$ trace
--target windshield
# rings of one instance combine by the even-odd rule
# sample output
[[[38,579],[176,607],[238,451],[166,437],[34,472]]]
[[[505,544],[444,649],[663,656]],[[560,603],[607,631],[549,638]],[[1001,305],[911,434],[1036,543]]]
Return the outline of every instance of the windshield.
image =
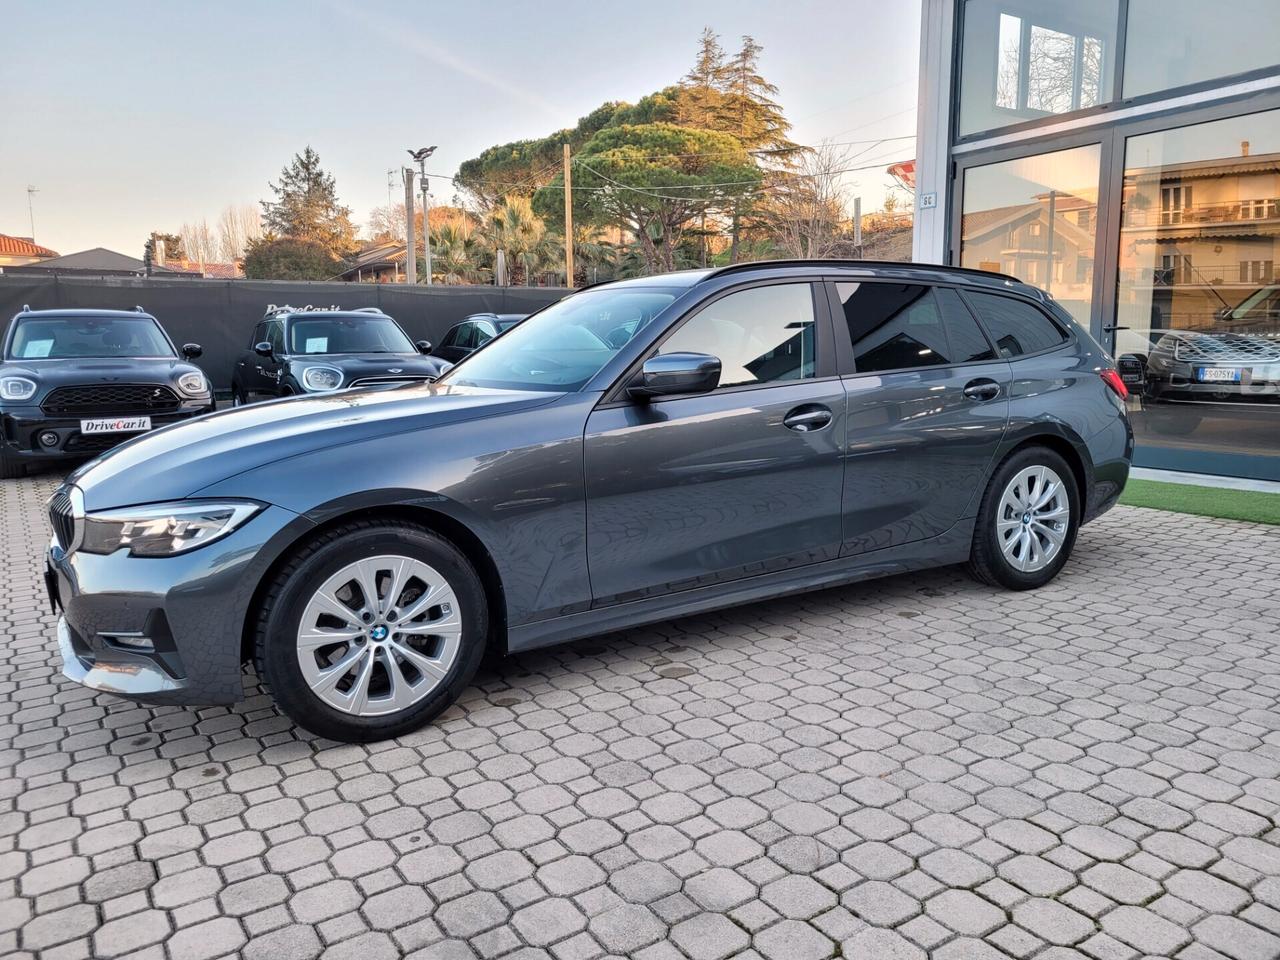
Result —
[[[106,317],[89,315],[80,317],[32,318],[19,321],[11,343],[8,359],[134,358],[170,358],[175,356],[173,349],[155,320],[149,317]]]
[[[404,333],[391,318],[383,316],[337,317],[295,318],[290,323],[289,354],[412,353],[416,350]]]
[[[579,390],[641,330],[675,299],[682,290],[666,288],[613,287],[586,291],[561,300],[515,326],[453,367],[441,380],[447,383],[505,389],[569,392]]]

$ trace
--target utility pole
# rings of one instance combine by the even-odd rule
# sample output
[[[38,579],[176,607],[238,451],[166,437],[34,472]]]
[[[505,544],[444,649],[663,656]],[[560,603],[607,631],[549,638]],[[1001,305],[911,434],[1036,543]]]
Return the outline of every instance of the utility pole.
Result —
[[[428,285],[432,285],[432,254],[429,236],[430,197],[429,190],[429,179],[425,173],[424,164],[421,176],[422,204],[423,212],[423,244],[426,276],[424,281]]]
[[[33,197],[34,193],[38,192],[38,188],[33,185],[28,185],[27,187],[31,241],[35,242],[34,220],[33,209]]]
[[[573,252],[574,240],[572,214],[572,181],[570,147],[566,141],[563,145],[563,154],[565,229],[564,239],[566,272],[566,285],[569,289],[573,289],[575,285],[574,250]]]
[[[394,168],[389,168],[387,171],[388,207],[390,207],[393,201],[394,178],[395,172]]]
[[[863,255],[861,197],[859,196],[854,198],[854,241],[857,252],[857,256],[861,259]]]
[[[406,282],[411,285],[416,284],[416,261],[415,240],[416,230],[414,222],[414,191],[413,187],[414,171],[410,168],[402,168],[405,191],[406,226]]]

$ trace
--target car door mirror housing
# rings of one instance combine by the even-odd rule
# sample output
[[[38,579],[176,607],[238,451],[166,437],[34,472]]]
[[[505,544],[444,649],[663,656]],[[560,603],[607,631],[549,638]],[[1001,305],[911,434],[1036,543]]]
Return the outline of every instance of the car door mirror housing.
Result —
[[[202,356],[203,350],[201,345],[194,343],[187,343],[182,346],[181,351],[184,358],[189,360],[193,360]]]
[[[719,358],[705,354],[685,352],[655,355],[646,360],[640,372],[627,388],[628,395],[634,400],[645,401],[658,397],[672,395],[710,392],[718,386],[721,373],[721,362]]]
[[[431,341],[423,339],[415,342],[415,345],[420,353],[424,355],[428,355],[431,353],[433,346]]]
[[[270,358],[272,355],[272,349],[271,344],[267,341],[263,341],[256,344],[253,351],[258,355],[265,358]]]

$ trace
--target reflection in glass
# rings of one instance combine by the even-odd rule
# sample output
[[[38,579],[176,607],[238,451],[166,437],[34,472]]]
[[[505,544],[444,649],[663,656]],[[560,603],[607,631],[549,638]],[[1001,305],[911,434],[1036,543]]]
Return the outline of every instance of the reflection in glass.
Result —
[[[1276,44],[1280,33],[1280,4],[1273,0],[1233,0],[1221,16],[1201,0],[1130,0],[1126,34],[1123,87],[1125,98],[1144,95],[1275,65],[1280,59]]]
[[[811,286],[807,283],[792,283],[752,288],[728,295],[712,303],[683,325],[663,343],[660,353],[691,352],[713,355],[721,360],[720,386],[724,387],[814,377],[814,312]]]
[[[961,251],[960,265],[1010,274],[1051,293],[1086,330],[1090,326],[1101,149],[1096,144],[967,169],[964,176]]]
[[[1035,118],[1090,108],[1110,99],[1119,0],[1078,0],[1070,4],[1045,4],[1033,10],[1014,0],[968,0],[964,12],[959,135],[964,136]]]
[[[1280,258],[1280,110],[1132,137],[1127,140],[1119,260],[1116,352],[1122,374],[1135,398],[1134,425],[1140,444],[1252,454],[1276,453],[1280,444],[1280,280],[1274,265]]]

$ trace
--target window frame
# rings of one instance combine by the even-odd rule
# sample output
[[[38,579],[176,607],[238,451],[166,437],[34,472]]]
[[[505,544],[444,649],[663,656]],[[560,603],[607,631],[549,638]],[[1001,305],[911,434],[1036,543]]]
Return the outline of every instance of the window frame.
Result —
[[[720,387],[708,392],[676,394],[654,398],[648,404],[653,405],[675,400],[760,390],[839,379],[838,362],[831,345],[836,342],[828,298],[819,292],[823,285],[823,276],[813,275],[765,278],[724,288],[691,305],[684,313],[666,327],[620,375],[598,404],[599,408],[636,404],[625,392],[647,360],[660,353],[662,346],[683,327],[722,299],[751,289],[784,285],[805,285],[809,287],[814,316],[815,376],[793,380],[779,380]]]
[[[997,361],[1008,363],[1055,353],[1076,344],[1076,332],[1061,322],[1033,298],[1012,292],[969,288],[960,290],[961,298],[995,350]],[[1001,356],[998,344],[976,304],[970,297],[975,294],[992,296],[1022,303],[1034,309],[1062,334],[1064,339],[1058,344],[1032,352],[1023,353],[1010,357]]]
[[[834,275],[826,277],[825,284],[835,339],[841,378],[884,376],[923,371],[934,371],[996,363],[1006,362],[984,326],[974,314],[973,308],[963,296],[964,285],[957,283],[940,283],[929,280],[894,277],[851,277]],[[960,302],[967,311],[994,354],[993,359],[973,360],[923,366],[900,367],[888,370],[858,371],[852,339],[847,330],[842,303],[835,287],[840,282],[879,283],[922,286],[934,291],[940,288],[952,289],[960,295]]]

